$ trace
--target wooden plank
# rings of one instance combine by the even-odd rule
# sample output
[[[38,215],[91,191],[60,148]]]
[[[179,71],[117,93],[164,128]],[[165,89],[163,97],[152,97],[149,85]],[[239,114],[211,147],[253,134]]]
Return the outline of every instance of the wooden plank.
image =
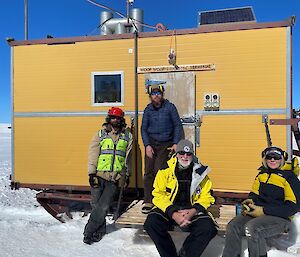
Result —
[[[141,210],[143,202],[142,200],[134,200],[129,206],[125,212],[119,217],[115,223],[117,227],[128,227],[139,228],[143,228],[143,225],[146,219],[147,215],[142,213]]]
[[[147,217],[147,214],[143,214],[141,211],[142,206],[143,202],[142,200],[134,200],[129,206],[125,212],[118,218],[116,222],[115,221],[116,226],[121,228],[124,227],[128,228],[129,227],[143,229],[143,226],[145,221]],[[214,205],[209,208],[210,213],[211,212],[219,226],[218,230],[222,232],[224,232],[228,223],[232,218],[236,216],[235,211],[235,206],[233,205]]]

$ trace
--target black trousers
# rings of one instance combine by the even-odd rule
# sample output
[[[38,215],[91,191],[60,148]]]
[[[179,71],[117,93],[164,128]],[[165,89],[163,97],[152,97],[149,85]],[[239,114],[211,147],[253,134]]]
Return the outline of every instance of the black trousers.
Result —
[[[95,188],[91,188],[91,198],[92,196],[91,202],[92,210],[88,222],[85,227],[84,232],[84,236],[88,236],[90,237],[94,235],[99,235],[100,233],[105,234],[106,232],[106,220],[105,218],[109,209],[114,197],[114,195],[117,189],[117,184],[111,181],[107,181],[99,177],[99,187]]]
[[[158,170],[166,167],[169,156],[170,151],[167,148],[171,147],[174,144],[171,142],[163,142],[151,141],[151,147],[153,148],[154,152],[153,158],[149,158],[145,153],[145,163],[144,184],[144,201],[147,203],[151,203],[153,198],[152,194],[153,188],[153,183]]]
[[[161,257],[177,257],[176,248],[172,239],[168,231],[173,226],[175,222],[167,217],[167,215],[160,210],[156,208],[151,212],[148,215],[144,225],[144,228],[154,242],[155,245]],[[185,240],[181,249],[181,252],[184,252],[186,257],[200,257],[203,252],[212,238],[214,238],[217,233],[217,230],[213,222],[210,217],[206,216],[195,216],[192,222],[188,228],[190,232],[189,236]]]

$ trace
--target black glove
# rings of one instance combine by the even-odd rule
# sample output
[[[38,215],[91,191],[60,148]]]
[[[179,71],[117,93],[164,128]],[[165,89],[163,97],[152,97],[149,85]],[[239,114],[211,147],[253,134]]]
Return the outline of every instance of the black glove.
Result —
[[[98,178],[96,174],[89,174],[89,183],[92,188],[96,188],[99,187],[99,182]]]

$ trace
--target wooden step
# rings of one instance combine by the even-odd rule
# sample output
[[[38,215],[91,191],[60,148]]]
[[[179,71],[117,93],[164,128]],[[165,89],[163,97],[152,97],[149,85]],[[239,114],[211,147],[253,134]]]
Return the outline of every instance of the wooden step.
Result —
[[[143,228],[143,225],[147,216],[147,214],[143,214],[141,211],[143,202],[143,200],[134,200],[128,207],[126,211],[117,219],[115,223],[117,227],[126,227],[139,228]]]

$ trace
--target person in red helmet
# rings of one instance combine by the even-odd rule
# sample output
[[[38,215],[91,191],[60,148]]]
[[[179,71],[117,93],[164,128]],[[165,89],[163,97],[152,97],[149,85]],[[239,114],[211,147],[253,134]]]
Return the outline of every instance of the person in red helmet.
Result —
[[[100,241],[106,232],[106,222],[105,218],[108,210],[112,202],[120,180],[126,181],[124,185],[128,185],[130,172],[129,166],[130,154],[132,147],[133,138],[131,133],[126,130],[126,124],[123,110],[117,107],[112,107],[108,112],[105,123],[102,125],[102,129],[98,131],[92,140],[89,147],[88,162],[88,169],[89,181],[91,188],[91,202],[92,210],[88,221],[84,230],[84,236],[83,243],[90,244]]]

